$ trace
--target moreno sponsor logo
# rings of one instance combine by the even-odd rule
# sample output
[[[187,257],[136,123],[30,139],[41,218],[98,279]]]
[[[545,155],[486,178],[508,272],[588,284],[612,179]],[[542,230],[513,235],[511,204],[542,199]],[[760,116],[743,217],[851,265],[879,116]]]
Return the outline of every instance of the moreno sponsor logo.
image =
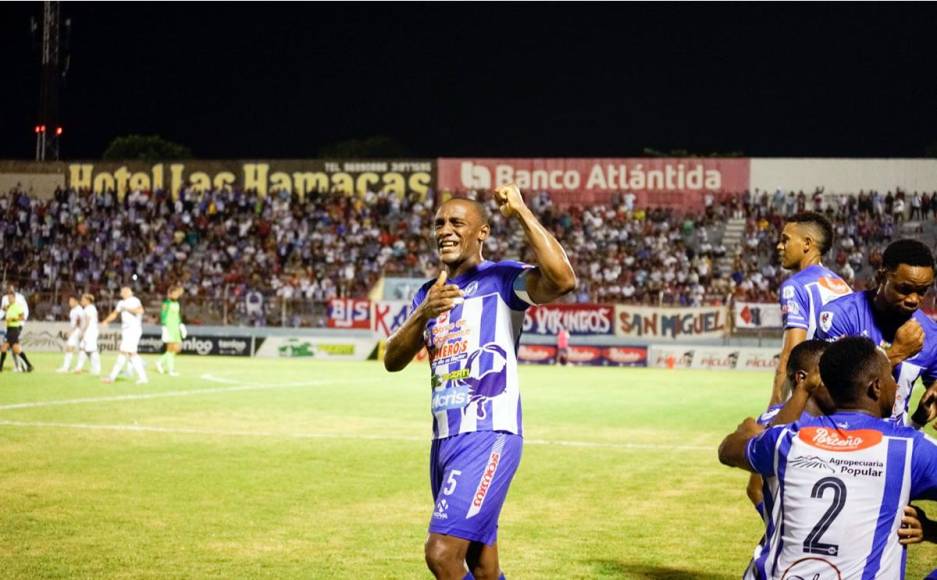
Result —
[[[873,447],[882,441],[883,436],[881,432],[867,429],[863,430],[849,430],[833,429],[822,427],[805,427],[799,431],[798,438],[811,446],[829,451],[848,452],[856,451]]]
[[[457,341],[445,344],[433,351],[433,359],[443,359],[466,353],[468,348],[468,341],[464,340]]]

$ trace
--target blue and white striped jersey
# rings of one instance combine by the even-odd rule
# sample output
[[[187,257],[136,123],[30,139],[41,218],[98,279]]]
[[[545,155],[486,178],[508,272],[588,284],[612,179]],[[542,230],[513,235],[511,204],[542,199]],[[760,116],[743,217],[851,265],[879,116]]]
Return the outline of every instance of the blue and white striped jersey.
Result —
[[[937,499],[937,444],[918,431],[858,412],[841,412],[833,415],[802,419],[792,424],[770,428],[749,442],[746,455],[753,468],[765,478],[767,527],[765,539],[756,551],[744,579],[810,578],[903,579],[906,554],[897,534],[903,508],[912,499]]]
[[[783,328],[804,328],[807,332],[807,339],[813,339],[817,328],[817,319],[823,306],[836,299],[853,292],[840,276],[821,265],[813,265],[792,275],[783,282],[780,289],[780,303],[782,314]]]
[[[447,282],[462,289],[465,301],[426,324],[424,339],[431,366],[431,403],[434,438],[439,439],[474,431],[501,431],[522,435],[521,407],[516,353],[523,326],[524,314],[530,303],[521,298],[527,292],[514,290],[524,279],[520,275],[531,266],[511,261],[492,262],[486,260],[470,271]],[[415,295],[410,312],[422,303],[434,281],[428,281]]]

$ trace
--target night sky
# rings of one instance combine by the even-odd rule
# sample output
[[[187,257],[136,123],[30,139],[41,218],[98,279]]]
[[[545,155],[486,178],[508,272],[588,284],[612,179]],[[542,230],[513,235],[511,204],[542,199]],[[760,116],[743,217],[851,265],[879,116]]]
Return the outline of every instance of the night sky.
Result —
[[[64,159],[98,158],[112,137],[129,133],[156,133],[189,146],[199,158],[312,158],[323,145],[382,133],[398,140],[415,156],[639,156],[646,147],[667,151],[680,148],[696,154],[739,152],[752,156],[923,156],[928,145],[937,143],[937,11],[933,5],[602,4],[228,4],[63,3],[63,17],[72,18],[71,63],[63,93]],[[40,14],[40,3],[0,4],[0,56],[4,79],[0,86],[0,158],[31,158],[39,92],[38,56],[29,32],[29,16]]]

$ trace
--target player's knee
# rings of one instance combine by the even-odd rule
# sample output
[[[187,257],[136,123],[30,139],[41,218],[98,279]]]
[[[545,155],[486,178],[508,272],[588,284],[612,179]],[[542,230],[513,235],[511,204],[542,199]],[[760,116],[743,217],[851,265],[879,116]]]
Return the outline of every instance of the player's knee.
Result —
[[[430,570],[435,574],[449,569],[455,565],[462,565],[463,559],[458,550],[453,546],[449,545],[445,542],[431,537],[426,541],[425,548],[425,560]]]

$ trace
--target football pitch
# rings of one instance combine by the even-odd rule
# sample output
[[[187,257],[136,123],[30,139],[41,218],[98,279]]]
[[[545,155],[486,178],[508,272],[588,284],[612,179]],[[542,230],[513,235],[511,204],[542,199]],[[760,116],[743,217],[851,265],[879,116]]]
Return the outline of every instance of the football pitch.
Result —
[[[55,374],[62,355],[35,355],[36,373],[0,375],[0,578],[428,578],[421,551],[433,505],[428,484],[430,421],[427,365],[415,363],[399,374],[387,374],[379,363],[334,363],[317,361],[179,357],[180,378],[155,374],[154,357],[146,357],[151,384],[138,386],[125,379],[106,386],[93,377]],[[521,380],[526,443],[523,458],[502,513],[498,544],[507,578],[560,578],[708,579],[739,578],[760,535],[760,520],[745,496],[746,473],[721,466],[716,457],[717,443],[745,417],[763,409],[772,379],[768,373],[523,366]],[[908,579],[920,579],[937,564],[937,544],[922,544],[908,549]],[[923,504],[937,518],[937,503]],[[102,357],[107,372],[115,357]]]

